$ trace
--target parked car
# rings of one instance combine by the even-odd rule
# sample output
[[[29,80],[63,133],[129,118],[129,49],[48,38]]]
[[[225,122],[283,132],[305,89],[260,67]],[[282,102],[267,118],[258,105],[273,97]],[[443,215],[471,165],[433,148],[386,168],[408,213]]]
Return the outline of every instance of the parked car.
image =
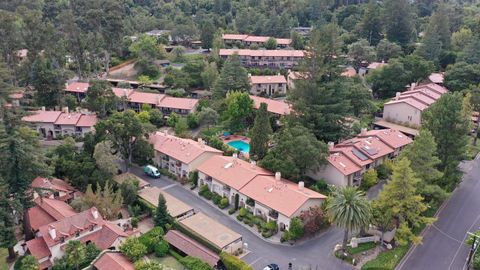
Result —
[[[262,270],[279,270],[279,266],[277,264],[273,264],[273,263],[268,265]]]
[[[151,165],[146,165],[144,168],[144,173],[150,177],[159,178],[161,175],[157,168]]]

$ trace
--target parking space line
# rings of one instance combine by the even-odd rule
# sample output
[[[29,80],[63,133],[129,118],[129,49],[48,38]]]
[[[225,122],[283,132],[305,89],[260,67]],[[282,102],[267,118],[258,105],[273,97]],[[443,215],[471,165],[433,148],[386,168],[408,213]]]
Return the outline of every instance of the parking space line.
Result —
[[[171,184],[166,186],[162,188],[160,189],[162,190],[166,190],[173,187],[177,185],[178,184]]]

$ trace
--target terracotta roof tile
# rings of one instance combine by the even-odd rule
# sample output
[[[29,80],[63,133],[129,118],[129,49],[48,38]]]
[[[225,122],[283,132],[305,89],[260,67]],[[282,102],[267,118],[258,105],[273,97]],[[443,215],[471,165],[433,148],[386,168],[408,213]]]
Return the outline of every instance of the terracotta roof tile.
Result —
[[[221,56],[229,56],[235,54],[235,53],[241,56],[245,56],[266,57],[292,57],[303,58],[304,56],[304,51],[300,50],[261,50],[239,49],[220,49],[219,54]]]
[[[275,100],[252,95],[250,95],[250,97],[254,102],[254,108],[259,109],[262,102],[267,104],[267,110],[272,113],[280,115],[287,115],[291,113],[291,106],[286,102],[282,100]]]
[[[33,188],[37,188],[46,189],[65,192],[76,191],[73,187],[63,180],[56,178],[52,178],[50,179],[42,177],[38,176],[40,177],[37,177],[33,180],[31,185]]]
[[[35,238],[26,242],[27,249],[30,251],[31,255],[32,255],[38,260],[47,257],[51,255],[51,253],[48,247],[45,242],[43,237],[38,237],[40,238]]]
[[[133,270],[135,269],[133,264],[129,261],[127,257],[121,253],[117,252],[106,252],[102,254],[101,254],[99,258],[95,261],[94,266],[96,269],[101,270]]]
[[[273,173],[260,167],[251,165],[251,164],[238,158],[226,156],[213,156],[198,167],[197,170],[211,177],[216,180],[237,190],[239,190],[256,176],[259,175],[273,175]]]
[[[169,230],[164,238],[168,243],[186,254],[190,256],[198,258],[207,263],[213,267],[219,262],[220,258],[217,254],[208,249],[199,243],[180,232],[175,230]]]
[[[30,208],[27,210],[28,221],[30,226],[33,231],[37,231],[41,227],[47,225],[56,221],[56,219],[40,207],[39,206],[35,206]]]
[[[171,157],[184,163],[188,164],[204,153],[208,152],[220,154],[223,152],[202,143],[189,139],[185,139],[165,134],[161,132],[157,132],[150,135],[149,140],[153,145],[155,150],[165,154]]]
[[[97,121],[97,116],[94,114],[82,114],[82,115],[76,125],[76,126],[81,127],[91,127],[95,126],[98,120]]]
[[[286,84],[287,82],[284,76],[282,75],[275,75],[271,76],[250,76],[251,85],[252,84],[270,84],[272,83],[279,84],[281,83]]]
[[[33,122],[48,123],[54,123],[59,117],[62,113],[61,111],[49,111],[37,110],[39,111],[34,111],[32,115],[29,115],[22,118],[23,121],[30,122],[35,123]]]
[[[80,93],[86,93],[89,87],[89,83],[79,82],[74,82],[66,85],[65,91],[69,92]]]
[[[100,230],[95,231],[94,233],[88,234],[78,240],[83,243],[87,243],[89,241],[93,242],[99,248],[103,250],[105,249],[109,249],[115,242],[119,237],[125,238],[129,236],[128,234],[124,232],[116,225],[105,222]]]
[[[34,201],[38,207],[39,206],[41,208],[56,220],[60,220],[66,217],[69,217],[77,214],[71,206],[64,202],[59,200],[54,199],[37,197]]]
[[[192,110],[196,107],[198,103],[198,99],[185,98],[181,98],[165,96],[160,102],[159,101],[158,107],[169,108],[179,109],[188,110]]]
[[[313,199],[322,200],[326,199],[326,196],[306,188],[301,188],[295,183],[284,179],[276,180],[274,175],[258,175],[241,189],[240,192],[256,201],[256,202],[266,206],[288,217],[292,217],[308,200]]]

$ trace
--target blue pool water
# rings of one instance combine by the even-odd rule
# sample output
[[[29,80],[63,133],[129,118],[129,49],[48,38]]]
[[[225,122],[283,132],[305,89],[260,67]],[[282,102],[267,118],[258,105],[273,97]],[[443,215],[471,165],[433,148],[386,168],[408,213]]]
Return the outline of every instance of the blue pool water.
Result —
[[[226,143],[230,146],[240,151],[241,152],[245,153],[249,153],[250,147],[251,146],[247,143],[243,141],[239,140],[235,141],[233,141]]]

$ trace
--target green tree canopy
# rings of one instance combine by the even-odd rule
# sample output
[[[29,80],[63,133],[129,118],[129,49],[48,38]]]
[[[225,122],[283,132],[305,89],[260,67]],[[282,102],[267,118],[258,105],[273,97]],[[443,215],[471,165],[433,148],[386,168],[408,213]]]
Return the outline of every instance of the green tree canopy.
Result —
[[[232,91],[227,94],[225,101],[227,108],[224,113],[224,117],[227,121],[231,132],[236,132],[246,128],[247,121],[247,117],[250,117],[253,111],[253,105],[254,103],[247,92]]]
[[[272,132],[270,121],[269,113],[267,110],[267,104],[262,102],[258,111],[257,111],[253,127],[251,133],[250,151],[249,155],[253,158],[257,160],[261,160],[267,154],[268,148],[269,137]]]
[[[158,200],[158,204],[156,210],[155,209],[154,222],[155,226],[161,227],[166,230],[167,224],[171,225],[173,220],[169,213],[166,205],[166,201],[163,195],[161,194],[160,193]]]
[[[247,91],[250,89],[250,85],[247,71],[242,65],[240,61],[238,54],[232,54],[226,61],[221,71],[218,79],[215,85],[215,89],[214,96],[218,98],[224,97],[228,91]]]
[[[112,90],[111,84],[107,81],[99,80],[94,80],[90,82],[89,87],[87,91],[87,96],[85,100],[85,104],[87,108],[91,111],[98,113],[99,117],[103,118],[107,116],[107,113],[115,112],[118,101],[118,98]]]

